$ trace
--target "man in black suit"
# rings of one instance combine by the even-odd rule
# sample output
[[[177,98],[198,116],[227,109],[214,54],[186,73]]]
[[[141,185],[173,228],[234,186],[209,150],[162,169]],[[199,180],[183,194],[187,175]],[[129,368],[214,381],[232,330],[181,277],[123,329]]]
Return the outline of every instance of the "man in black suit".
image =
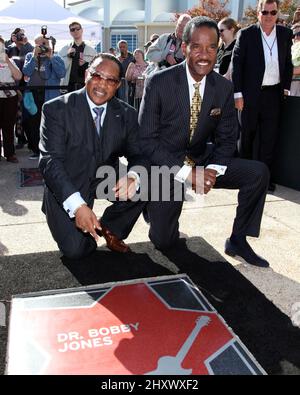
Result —
[[[87,71],[85,88],[57,98],[44,104],[41,125],[41,133],[40,148],[41,154],[39,166],[45,180],[43,207],[50,230],[62,253],[67,257],[77,259],[89,254],[96,249],[98,234],[103,235],[109,248],[114,251],[127,252],[130,248],[121,240],[129,234],[141,211],[138,206],[143,202],[127,201],[136,194],[139,175],[133,171],[118,179],[117,183],[112,185],[117,201],[106,209],[100,222],[93,211],[93,204],[100,180],[108,184],[107,179],[96,178],[98,170],[106,166],[117,171],[120,157],[125,156],[128,160],[130,169],[135,165],[144,165],[145,161],[139,155],[137,136],[138,123],[136,110],[114,97],[120,85],[122,69],[120,62],[111,54],[100,54],[93,59]]]
[[[232,83],[213,71],[216,60],[219,36],[217,24],[211,19],[204,17],[195,17],[187,24],[183,36],[182,48],[186,58],[186,62],[154,74],[147,82],[139,116],[140,130],[140,146],[143,153],[151,160],[151,164],[170,167],[179,166],[181,170],[176,173],[172,186],[177,188],[179,182],[191,181],[193,188],[197,190],[201,182],[205,193],[208,193],[212,187],[218,188],[239,189],[238,204],[231,237],[226,241],[225,252],[232,256],[240,256],[250,264],[262,267],[269,266],[268,262],[255,254],[246,240],[246,236],[258,237],[269,178],[268,168],[261,162],[245,160],[234,157],[238,130],[234,104]],[[178,221],[182,208],[183,201],[163,201],[150,201],[147,208],[150,224],[149,237],[158,249],[165,250],[174,247],[179,238],[179,225]],[[196,177],[198,166],[204,166],[203,179]]]
[[[283,97],[289,93],[293,71],[291,59],[292,30],[277,24],[279,0],[259,0],[257,12],[259,22],[240,31],[233,53],[233,64],[232,79],[234,86],[235,107],[241,111],[242,132],[241,137],[241,157],[248,159],[257,158],[265,163],[271,172],[275,148],[278,138],[279,128],[280,110]],[[271,178],[269,190],[274,192],[275,186]],[[253,147],[257,146],[256,155]]]

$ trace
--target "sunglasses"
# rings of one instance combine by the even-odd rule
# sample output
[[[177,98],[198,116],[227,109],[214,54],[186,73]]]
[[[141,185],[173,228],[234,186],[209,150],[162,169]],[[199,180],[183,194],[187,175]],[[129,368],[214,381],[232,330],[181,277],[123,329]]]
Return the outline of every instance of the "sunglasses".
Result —
[[[298,32],[293,34],[293,38],[298,37],[300,37],[300,31]]]
[[[270,15],[274,16],[278,14],[276,13],[279,11],[275,10],[270,11],[262,10],[260,11],[263,16]]]
[[[94,72],[90,72],[91,77],[95,80],[99,82],[101,81],[105,81],[109,86],[113,87],[117,85],[120,81],[117,79],[112,78],[108,77],[106,77],[102,74]]]
[[[70,32],[73,32],[81,30],[81,26],[80,29],[78,26],[77,28],[73,27],[75,28],[70,28]]]
[[[222,33],[226,30],[228,29],[219,29],[219,32]]]

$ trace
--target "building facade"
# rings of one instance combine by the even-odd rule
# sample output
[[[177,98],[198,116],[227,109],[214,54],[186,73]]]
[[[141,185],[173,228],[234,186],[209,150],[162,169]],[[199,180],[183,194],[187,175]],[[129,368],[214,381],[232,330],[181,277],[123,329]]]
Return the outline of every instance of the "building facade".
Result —
[[[174,31],[174,12],[184,12],[188,9],[199,4],[199,2],[194,0],[95,0],[84,0],[75,5],[70,5],[69,8],[72,12],[82,17],[101,23],[102,27],[102,44],[96,49],[106,51],[111,47],[116,48],[116,44],[120,39],[124,39],[128,42],[130,52],[138,47],[142,48],[145,42],[147,42],[152,33],[156,33],[160,34]],[[238,20],[242,18],[244,10],[250,5],[254,6],[257,0],[230,0],[228,8],[231,12],[231,17]]]

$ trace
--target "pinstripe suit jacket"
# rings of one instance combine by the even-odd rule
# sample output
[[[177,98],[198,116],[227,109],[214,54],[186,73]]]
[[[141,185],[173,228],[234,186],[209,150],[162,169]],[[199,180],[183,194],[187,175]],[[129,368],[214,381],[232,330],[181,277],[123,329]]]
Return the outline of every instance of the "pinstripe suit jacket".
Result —
[[[40,148],[42,157],[39,165],[46,183],[45,196],[52,193],[60,205],[73,193],[79,191],[85,201],[91,202],[96,188],[96,169],[102,165],[110,165],[116,167],[120,157],[125,156],[128,160],[129,166],[143,163],[139,153],[137,137],[138,124],[136,111],[125,103],[115,98],[111,99],[108,103],[106,115],[101,133],[100,145],[96,143],[98,138],[95,126],[86,97],[86,88],[61,96],[44,104],[41,125],[41,131]]]
[[[189,90],[185,67],[187,67],[186,62],[156,73],[147,81],[139,115],[140,130],[139,134],[141,151],[151,160],[152,164],[172,166],[182,166],[186,155],[193,159],[199,165],[206,165],[210,163],[221,164],[227,164],[229,159],[233,157],[236,147],[237,133],[238,129],[233,96],[233,88],[231,82],[213,71],[207,75],[205,90],[200,114],[195,132],[191,142],[189,142],[190,108]],[[220,109],[219,115],[212,115],[212,109]]]

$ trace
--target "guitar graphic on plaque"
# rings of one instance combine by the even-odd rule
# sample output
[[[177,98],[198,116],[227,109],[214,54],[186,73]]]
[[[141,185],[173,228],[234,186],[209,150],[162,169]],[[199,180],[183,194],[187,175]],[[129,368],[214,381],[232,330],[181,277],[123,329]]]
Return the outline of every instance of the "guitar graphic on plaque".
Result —
[[[190,334],[176,355],[177,356],[163,356],[159,358],[156,369],[144,374],[147,375],[192,375],[192,369],[186,369],[181,366],[183,361],[188,353],[191,347],[202,328],[208,325],[211,320],[211,318],[207,316],[202,316],[197,318],[195,327]]]

